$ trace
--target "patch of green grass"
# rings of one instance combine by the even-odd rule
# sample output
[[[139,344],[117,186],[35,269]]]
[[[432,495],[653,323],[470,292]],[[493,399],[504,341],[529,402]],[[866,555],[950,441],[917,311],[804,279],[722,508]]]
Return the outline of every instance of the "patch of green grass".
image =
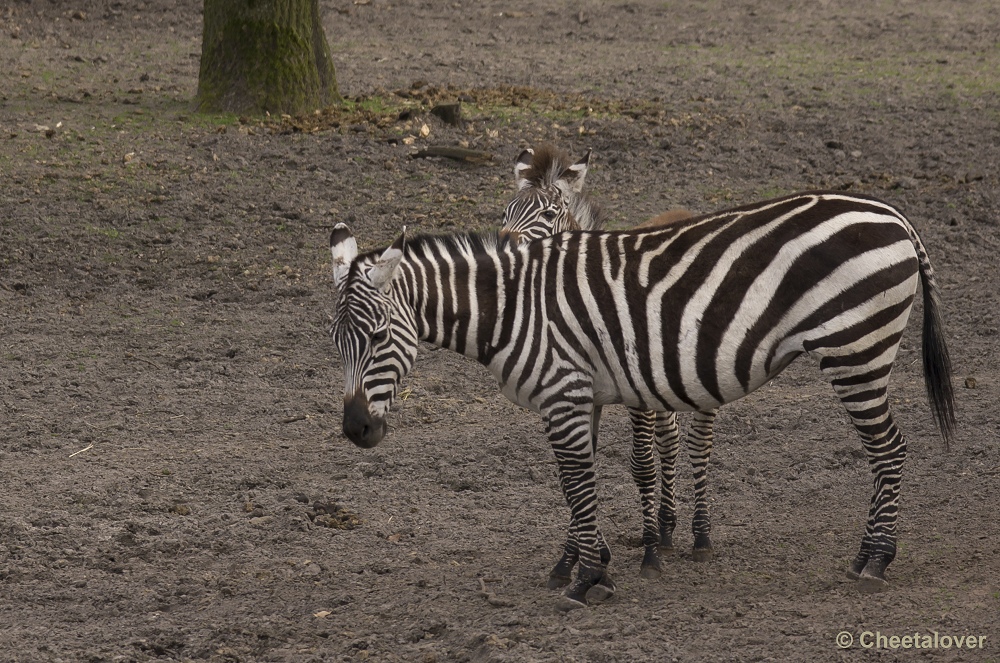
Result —
[[[753,198],[759,200],[764,200],[779,197],[793,192],[773,186],[766,186],[755,190]]]
[[[212,114],[199,112],[190,115],[182,114],[178,116],[178,120],[193,127],[202,128],[214,128],[236,126],[240,124],[240,119],[238,115],[231,113]]]
[[[119,238],[121,234],[116,228],[101,228],[94,226],[88,226],[87,228],[89,232],[106,236],[110,239],[115,240]]]
[[[347,112],[362,112],[379,114],[400,112],[403,106],[401,103],[378,96],[374,96],[355,100],[344,100],[341,104],[342,109]]]

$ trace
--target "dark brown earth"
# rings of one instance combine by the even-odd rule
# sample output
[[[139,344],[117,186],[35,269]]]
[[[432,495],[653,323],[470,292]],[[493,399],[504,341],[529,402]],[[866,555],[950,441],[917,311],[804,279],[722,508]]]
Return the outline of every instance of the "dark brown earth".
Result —
[[[200,3],[195,1],[13,0],[0,7],[0,653],[10,661],[515,661],[1000,660],[1000,365],[996,349],[1000,324],[1000,22],[992,1],[653,3],[323,1],[322,10],[343,93],[365,110],[262,122],[191,115],[200,51]],[[390,436],[375,450],[358,450],[340,434],[341,367],[326,330],[331,303],[327,236],[333,223],[347,220],[367,249],[390,242],[404,224],[426,230],[492,226],[512,192],[511,165],[522,148],[548,140],[578,154],[595,149],[587,187],[623,228],[674,205],[705,211],[803,189],[830,187],[873,194],[903,208],[921,232],[939,274],[954,365],[960,433],[949,451],[933,430],[918,363],[919,311],[913,316],[894,375],[894,409],[910,445],[903,486],[899,552],[885,593],[863,597],[843,574],[861,536],[872,481],[860,446],[833,394],[809,361],[798,362],[766,389],[721,410],[711,472],[716,559],[703,565],[690,561],[691,480],[681,465],[679,550],[657,582],[639,579],[637,492],[628,475],[629,428],[620,408],[606,409],[600,458],[601,526],[613,543],[619,595],[605,605],[561,615],[544,583],[569,520],[539,418],[504,401],[486,370],[452,353],[424,348],[391,420]],[[865,649],[858,643],[865,630],[886,635],[939,634],[939,649]],[[429,145],[464,146],[494,155],[484,164],[409,157]],[[429,102],[463,96],[464,128],[449,127],[428,113]],[[943,635],[985,636],[983,651],[942,647]],[[834,641],[843,630],[856,640],[846,651]]]

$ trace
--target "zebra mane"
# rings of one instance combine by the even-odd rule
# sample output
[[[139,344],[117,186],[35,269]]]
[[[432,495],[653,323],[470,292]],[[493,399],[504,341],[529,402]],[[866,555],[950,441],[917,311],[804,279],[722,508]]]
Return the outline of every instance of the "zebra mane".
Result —
[[[545,143],[535,150],[530,163],[520,176],[533,187],[544,188],[553,186],[560,177],[574,162],[568,153],[552,144]],[[601,206],[582,193],[570,193],[569,211],[576,222],[579,230],[603,230],[610,215]]]
[[[450,253],[455,252],[467,254],[477,254],[494,252],[508,246],[517,248],[517,244],[506,235],[502,235],[497,230],[467,231],[436,233],[422,233],[407,239],[405,252],[424,250],[427,245],[435,245],[440,252]]]
[[[604,230],[607,222],[610,215],[605,211],[601,205],[591,200],[584,194],[580,193],[573,196],[570,202],[569,209],[570,213],[579,226],[581,230],[589,230],[593,231]]]
[[[484,231],[437,232],[420,233],[406,238],[404,255],[426,252],[426,246],[436,246],[439,254],[455,252],[466,254],[479,254],[505,250],[509,247],[516,251],[521,248],[511,237],[496,230],[486,230]],[[388,247],[381,247],[366,252],[358,256],[354,263],[356,267],[374,264]]]

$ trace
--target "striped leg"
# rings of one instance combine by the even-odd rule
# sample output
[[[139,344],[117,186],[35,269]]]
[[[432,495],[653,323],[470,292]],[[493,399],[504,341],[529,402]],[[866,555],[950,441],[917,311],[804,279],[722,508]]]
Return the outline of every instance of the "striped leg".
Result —
[[[563,554],[551,571],[547,583],[547,587],[552,590],[559,589],[569,584],[572,580],[572,570],[579,560],[579,545],[575,523],[571,521],[568,538],[564,546]],[[607,565],[610,561],[611,557],[610,547],[602,535],[598,530],[598,543],[600,555],[603,564]]]
[[[630,467],[633,479],[639,491],[643,522],[642,543],[645,549],[640,572],[642,578],[653,579],[661,576],[661,562],[658,546],[660,538],[656,513],[656,470],[653,453],[656,412],[628,408],[633,430],[633,444],[630,459]]]
[[[589,601],[597,603],[611,597],[615,590],[615,585],[606,571],[611,553],[596,525],[596,486],[591,421],[593,406],[590,402],[569,403],[562,399],[543,411],[549,438],[559,468],[560,484],[571,511],[571,527],[570,540],[575,542],[579,565],[576,579],[565,590],[559,604],[560,609],[567,610],[587,606]],[[560,563],[573,553],[569,542]],[[601,553],[607,547],[607,557]]]
[[[660,459],[661,483],[661,500],[658,516],[659,538],[659,553],[673,553],[672,535],[676,525],[676,505],[674,495],[674,487],[676,471],[676,462],[679,450],[679,431],[675,412],[657,412],[655,426],[655,442]]]
[[[692,525],[694,544],[692,557],[695,562],[710,561],[713,555],[713,550],[710,535],[711,526],[707,490],[708,483],[707,473],[714,437],[714,423],[718,410],[710,411],[698,411],[694,415],[686,441],[693,471],[695,491],[695,509]]]
[[[564,547],[564,553],[550,572],[547,587],[554,590],[568,585],[572,579],[572,570],[579,560],[579,545],[575,520],[571,520],[568,537]],[[594,405],[591,414],[591,443],[592,453],[596,459],[598,444],[598,436],[602,412],[602,406]],[[610,561],[611,555],[610,548],[599,531],[598,533],[598,542],[602,562],[606,565]]]
[[[843,377],[842,371],[832,382],[862,440],[873,476],[873,492],[865,531],[859,552],[848,570],[849,577],[856,578],[859,591],[866,593],[878,592],[886,588],[885,571],[896,555],[896,528],[902,466],[906,456],[906,441],[894,423],[889,407],[887,394],[888,368],[884,367],[859,376]],[[827,369],[824,358],[820,368]],[[864,379],[875,377],[869,382]]]

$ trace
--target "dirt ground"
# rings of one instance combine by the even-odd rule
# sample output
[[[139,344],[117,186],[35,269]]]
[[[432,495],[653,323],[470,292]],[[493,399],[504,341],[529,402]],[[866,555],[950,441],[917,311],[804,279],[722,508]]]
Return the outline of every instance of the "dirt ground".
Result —
[[[1000,23],[992,0],[909,0],[905,2],[646,2],[323,0],[321,7],[343,94],[367,113],[256,121],[191,115],[200,51],[200,1],[12,0],[0,5],[0,505],[0,661],[681,661],[1000,660],[1000,366],[997,349],[1000,320]],[[612,542],[619,594],[608,604],[561,615],[544,583],[569,521],[539,418],[508,403],[484,369],[452,353],[424,347],[380,447],[358,450],[340,433],[342,371],[327,329],[331,302],[327,237],[333,223],[348,220],[365,249],[388,244],[402,227],[431,230],[494,226],[513,190],[512,162],[523,147],[544,141],[595,155],[586,185],[622,228],[675,205],[705,211],[813,187],[872,193],[905,209],[923,236],[942,285],[961,431],[948,451],[934,430],[919,368],[919,306],[912,319],[893,378],[894,412],[910,443],[901,503],[900,548],[886,593],[861,596],[843,573],[859,545],[872,481],[859,443],[815,365],[800,360],[768,387],[721,410],[710,474],[716,556],[709,564],[690,561],[691,481],[682,458],[677,554],[659,581],[640,580],[638,495],[628,475],[628,422],[621,408],[606,408],[599,465],[601,526]],[[484,164],[409,157],[426,145],[462,145],[493,154]],[[464,127],[451,127],[427,113],[427,99],[463,99]],[[938,648],[903,649],[863,634],[938,636]],[[982,648],[958,650],[952,636],[982,636]],[[839,649],[841,631],[855,642]]]

